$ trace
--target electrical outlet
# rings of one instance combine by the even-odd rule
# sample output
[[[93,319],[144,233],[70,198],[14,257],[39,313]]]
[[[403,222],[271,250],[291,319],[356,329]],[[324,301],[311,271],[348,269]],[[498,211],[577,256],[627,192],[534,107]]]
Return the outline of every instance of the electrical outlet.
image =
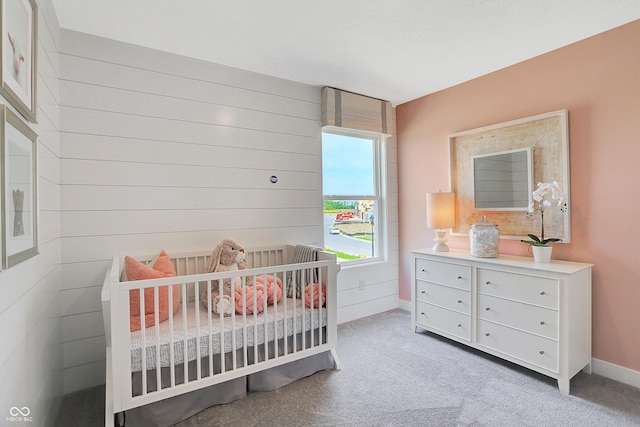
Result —
[[[359,279],[359,290],[363,291],[364,289],[365,291],[365,281],[361,279]]]

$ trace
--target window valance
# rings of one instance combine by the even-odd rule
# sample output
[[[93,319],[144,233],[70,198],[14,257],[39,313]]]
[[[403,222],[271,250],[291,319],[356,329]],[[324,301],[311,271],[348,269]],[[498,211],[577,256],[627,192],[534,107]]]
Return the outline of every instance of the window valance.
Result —
[[[322,91],[322,126],[331,126],[361,130],[385,134],[389,135],[393,133],[395,118],[395,111],[390,102],[361,95],[329,87],[325,87]]]

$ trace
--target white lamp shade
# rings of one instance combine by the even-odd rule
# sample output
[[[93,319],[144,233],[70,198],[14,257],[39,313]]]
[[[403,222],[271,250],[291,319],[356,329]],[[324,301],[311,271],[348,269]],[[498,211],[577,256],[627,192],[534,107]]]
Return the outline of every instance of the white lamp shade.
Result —
[[[451,228],[455,226],[455,204],[454,193],[450,192],[440,192],[436,193],[426,193],[426,200],[427,227],[436,229]]]

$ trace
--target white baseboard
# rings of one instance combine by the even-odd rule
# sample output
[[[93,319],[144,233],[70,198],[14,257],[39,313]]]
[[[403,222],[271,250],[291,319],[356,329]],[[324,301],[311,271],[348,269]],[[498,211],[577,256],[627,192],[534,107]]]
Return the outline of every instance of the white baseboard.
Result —
[[[399,308],[406,311],[411,311],[411,302],[400,299],[398,301],[398,308]]]
[[[592,359],[592,372],[605,377],[640,389],[640,371],[636,371],[631,369],[593,358]]]
[[[592,372],[595,374],[632,386],[640,389],[640,372],[604,361],[598,359],[592,358]],[[411,302],[400,299],[399,298],[398,303],[399,308],[407,311],[411,311]]]
[[[391,297],[380,298],[347,306],[338,307],[337,314],[337,323],[340,324],[387,311],[397,308],[397,297]]]

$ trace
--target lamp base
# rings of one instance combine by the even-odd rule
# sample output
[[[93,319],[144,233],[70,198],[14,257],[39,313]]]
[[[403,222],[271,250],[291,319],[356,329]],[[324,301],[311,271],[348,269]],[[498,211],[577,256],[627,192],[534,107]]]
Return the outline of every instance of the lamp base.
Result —
[[[449,248],[446,244],[447,240],[445,236],[447,230],[443,229],[437,229],[435,230],[436,236],[437,237],[432,240],[436,242],[432,249],[435,252],[448,252]]]

